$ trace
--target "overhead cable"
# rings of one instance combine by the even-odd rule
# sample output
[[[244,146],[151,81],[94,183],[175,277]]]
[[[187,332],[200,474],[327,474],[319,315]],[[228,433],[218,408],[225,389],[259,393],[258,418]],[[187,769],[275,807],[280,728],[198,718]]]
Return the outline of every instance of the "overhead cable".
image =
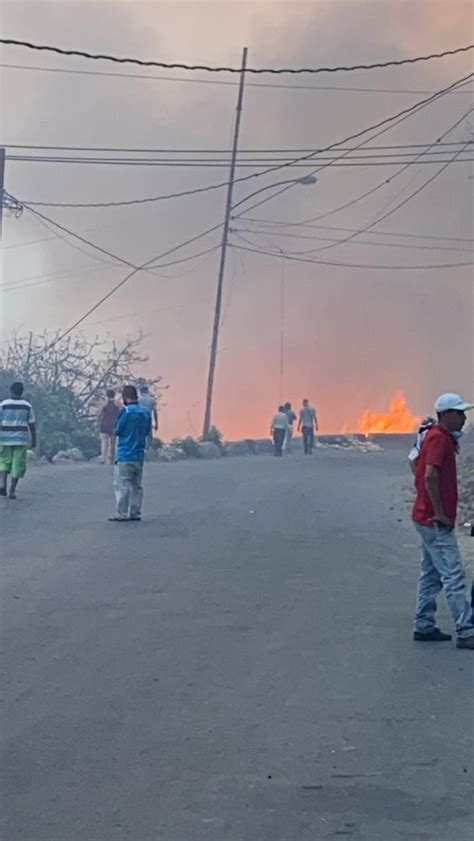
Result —
[[[262,205],[290,189],[294,186],[294,184],[283,187],[276,193],[269,197],[263,198],[245,210],[247,212],[256,208]],[[439,95],[415,105],[416,113],[429,105],[436,99],[447,94],[447,89],[444,89]],[[411,116],[411,113],[401,112],[390,127],[393,128]],[[370,140],[372,140],[391,129],[383,128],[371,136]],[[307,174],[314,176],[324,167],[317,167]],[[457,80],[459,85],[466,84],[466,79]],[[338,161],[342,158],[346,157],[347,153],[344,153],[336,159]]]
[[[398,270],[402,271],[411,270],[428,270],[454,268],[474,265],[472,262],[463,262],[447,264],[397,265],[387,265],[365,264],[349,263],[338,261],[321,260],[294,256],[281,251],[268,251],[261,249],[230,244],[234,248],[248,252],[298,262],[339,267],[363,269],[390,270]]]
[[[412,162],[404,164],[400,169],[388,178],[380,182],[373,187],[344,203],[328,211],[319,214],[303,221],[303,223],[318,221],[321,219],[327,218],[350,207],[367,198],[386,186],[405,172],[411,166],[415,164],[417,165],[425,162],[426,155],[431,154],[431,150],[441,142],[465,120],[474,110],[474,108],[470,108],[457,120],[435,141],[423,151],[420,152]],[[466,143],[470,144],[471,140],[460,144],[462,147],[461,152],[468,148]],[[289,227],[301,223],[288,223]],[[437,160],[436,163],[446,163],[449,161],[443,161]]]
[[[460,237],[437,234],[427,235],[428,234],[403,233],[383,230],[385,231],[371,231],[367,234],[371,236],[384,236],[400,238],[414,238],[416,239],[452,241],[459,242],[474,243],[474,238]],[[335,226],[299,223],[299,227],[313,229],[335,231],[352,232],[359,229],[354,228]],[[269,220],[262,220],[250,217],[241,217],[242,222],[250,221],[262,224],[275,226],[285,228],[290,225],[293,227],[292,223]]]
[[[412,192],[394,207],[381,215],[376,217],[373,221],[350,234],[346,237],[341,239],[337,242],[329,244],[307,252],[296,252],[299,253],[313,253],[327,250],[340,245],[350,242],[360,235],[369,231],[378,224],[391,216],[403,207],[424,190],[448,168],[456,159],[460,152],[456,152],[450,161],[448,161],[436,172],[426,180],[416,189]]]
[[[409,249],[435,251],[468,252],[474,253],[474,248],[455,246],[427,245],[408,243],[386,242],[378,242],[356,239],[353,244],[360,245],[366,245],[372,247],[399,248],[404,250]],[[232,228],[230,233],[246,233],[255,236],[259,235],[272,236],[280,238],[299,239],[313,241],[317,241],[322,240],[337,244],[341,243],[341,239],[322,235],[312,236],[294,233],[282,233],[281,231],[263,230],[262,231],[249,229]],[[357,229],[352,229],[357,233]],[[297,253],[295,252],[286,252],[289,253]]]
[[[242,68],[227,66],[212,66],[204,64],[190,64],[179,62],[167,62],[127,57],[121,57],[108,54],[92,53],[84,50],[70,49],[16,39],[0,38],[0,43],[6,46],[13,46],[35,51],[52,53],[65,56],[82,58],[95,61],[107,61],[119,64],[131,64],[143,67],[156,67],[166,69],[177,69],[188,71],[224,72],[234,74],[239,74],[243,72]],[[245,68],[245,72],[251,74],[290,74],[295,75],[345,72],[378,69],[414,64],[464,53],[474,49],[474,43],[465,46],[426,55],[402,59],[393,59],[380,62],[357,64],[353,65],[327,66],[312,68]]]
[[[340,147],[372,131],[383,129],[370,139],[374,139],[405,120],[412,114],[422,110],[438,99],[446,95],[451,91],[467,83],[474,77],[474,73],[469,73],[448,86],[402,110],[397,113],[343,139],[335,142],[322,149],[293,159],[289,162],[266,168],[260,171],[236,178],[233,183],[243,183],[311,159],[317,155]],[[230,182],[226,181],[182,191],[137,199],[129,199],[117,201],[97,202],[55,202],[53,206],[85,208],[95,207],[99,208],[125,206],[150,203],[204,193],[227,186]],[[323,165],[314,171],[319,171],[333,164],[333,161]],[[52,202],[43,203],[43,206],[52,206]],[[28,201],[29,206],[33,206],[33,201]],[[334,158],[334,162],[340,158]]]
[[[238,82],[219,79],[215,77],[205,79],[201,78],[160,76],[148,74],[120,73],[114,72],[84,70],[65,68],[57,68],[41,66],[0,63],[0,67],[8,69],[57,74],[64,74],[111,78],[174,82],[211,85],[238,86]],[[293,91],[297,90],[342,92],[405,95],[417,95],[434,93],[432,90],[418,89],[380,88],[353,86],[342,86],[289,84],[246,81],[246,88],[279,89]],[[452,91],[452,94],[470,95],[471,90],[462,90],[460,91]]]
[[[136,274],[149,268],[164,268],[172,263],[155,265],[158,261],[206,236],[216,230],[222,228],[222,223],[217,224],[155,256],[138,266],[123,258],[118,256],[76,233],[34,209],[22,203],[25,208],[34,216],[48,222],[60,230],[88,245],[92,248],[113,258],[132,268],[130,272],[116,284],[66,330],[59,334],[47,348],[49,350],[74,330],[104,303],[129,281]],[[184,260],[172,261],[173,265],[179,262],[184,262]],[[187,259],[193,259],[195,255],[190,255]],[[212,250],[216,250],[219,246],[215,245]]]
[[[201,155],[230,154],[229,148],[179,148],[127,147],[112,147],[90,146],[22,144],[12,144],[1,142],[0,146],[6,149],[16,149],[42,151],[66,151],[108,153],[147,154],[173,154],[180,155],[197,154]],[[370,146],[360,146],[349,148],[340,147],[340,151],[353,151],[360,150],[370,152],[383,150],[425,148],[435,143],[441,147],[446,146],[460,145],[461,141],[455,141],[443,142],[438,139],[424,143],[387,144]],[[325,152],[323,148],[317,149],[311,148],[239,148],[238,155],[261,154],[290,154],[311,152],[312,154]],[[474,144],[474,140],[470,141]]]

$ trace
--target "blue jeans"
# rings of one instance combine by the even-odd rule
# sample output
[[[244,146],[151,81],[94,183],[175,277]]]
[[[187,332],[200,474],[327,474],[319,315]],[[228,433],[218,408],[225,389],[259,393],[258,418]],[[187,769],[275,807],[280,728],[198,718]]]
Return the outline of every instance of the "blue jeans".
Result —
[[[313,450],[314,442],[314,431],[313,427],[307,427],[303,426],[302,428],[304,451],[305,454],[311,454]]]
[[[453,616],[458,637],[474,636],[474,624],[471,606],[466,599],[466,580],[465,571],[454,531],[437,524],[432,527],[415,525],[422,541],[421,572],[418,586],[415,625],[415,630],[424,633],[430,633],[435,627],[436,599],[440,591],[444,587],[447,602]]]

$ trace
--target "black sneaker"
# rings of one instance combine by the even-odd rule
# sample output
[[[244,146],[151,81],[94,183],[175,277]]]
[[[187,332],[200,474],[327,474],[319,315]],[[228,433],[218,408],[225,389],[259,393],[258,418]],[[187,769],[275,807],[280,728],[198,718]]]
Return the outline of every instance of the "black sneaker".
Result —
[[[456,643],[456,648],[461,649],[474,650],[474,636],[470,636],[468,637],[461,637],[463,638],[458,637]]]
[[[7,493],[6,488],[0,488],[0,496],[5,497],[7,496]]]
[[[431,632],[425,633],[415,631],[413,637],[414,641],[431,642],[446,642],[452,640],[452,635],[444,633],[438,628],[434,628]]]

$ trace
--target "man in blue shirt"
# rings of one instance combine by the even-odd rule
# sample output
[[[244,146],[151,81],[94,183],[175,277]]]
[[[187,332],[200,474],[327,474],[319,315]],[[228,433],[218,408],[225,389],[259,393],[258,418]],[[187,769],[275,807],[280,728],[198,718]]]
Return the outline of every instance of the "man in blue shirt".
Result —
[[[114,486],[116,501],[116,514],[110,520],[115,522],[134,521],[141,521],[141,509],[143,497],[142,479],[146,440],[151,433],[151,415],[145,408],[139,405],[137,391],[134,386],[128,385],[123,388],[122,395],[124,406],[120,411],[115,426],[115,433],[117,440]]]

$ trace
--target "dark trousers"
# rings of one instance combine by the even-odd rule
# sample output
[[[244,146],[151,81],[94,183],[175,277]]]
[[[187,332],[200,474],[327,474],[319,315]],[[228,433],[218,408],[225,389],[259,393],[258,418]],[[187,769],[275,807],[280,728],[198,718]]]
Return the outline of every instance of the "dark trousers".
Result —
[[[303,435],[304,453],[307,454],[311,454],[313,450],[314,442],[314,431],[313,427],[304,427],[303,425],[302,431]]]
[[[286,434],[285,429],[273,429],[274,455],[281,457],[283,456],[283,446],[285,439]]]

